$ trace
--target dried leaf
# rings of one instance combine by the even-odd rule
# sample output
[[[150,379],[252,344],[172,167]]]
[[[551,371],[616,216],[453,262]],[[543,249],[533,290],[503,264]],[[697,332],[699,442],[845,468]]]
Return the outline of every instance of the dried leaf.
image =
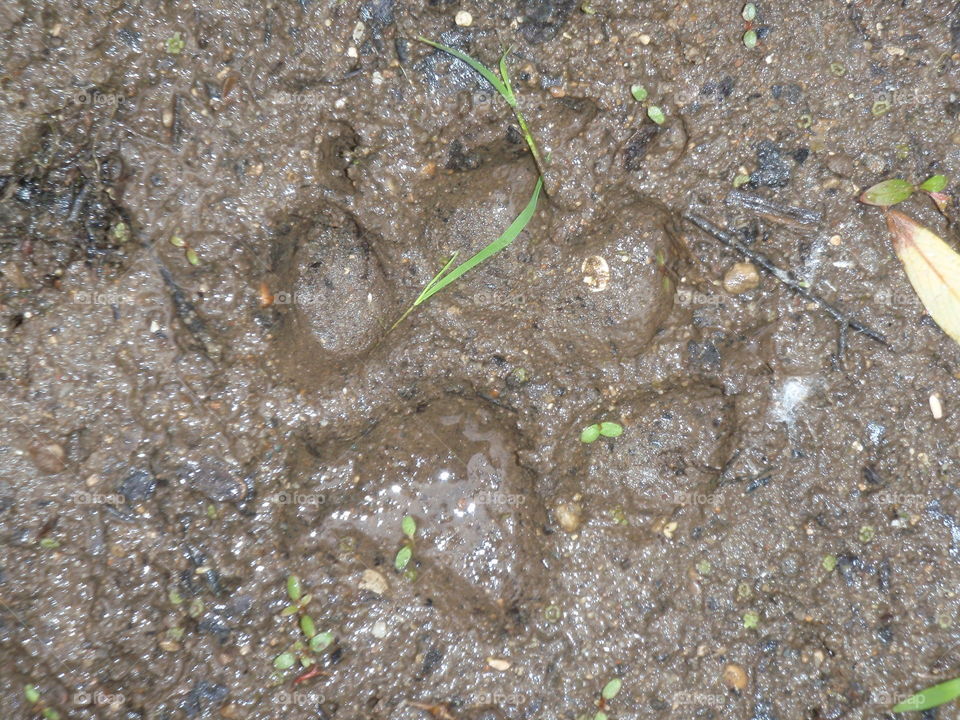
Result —
[[[938,236],[909,217],[896,211],[889,211],[887,215],[887,225],[893,237],[893,247],[904,266],[908,277],[928,313],[951,338],[960,344],[960,256]]]
[[[895,178],[880,182],[864,191],[860,197],[860,201],[866,204],[887,207],[902,202],[910,197],[915,190],[914,186],[906,180]]]

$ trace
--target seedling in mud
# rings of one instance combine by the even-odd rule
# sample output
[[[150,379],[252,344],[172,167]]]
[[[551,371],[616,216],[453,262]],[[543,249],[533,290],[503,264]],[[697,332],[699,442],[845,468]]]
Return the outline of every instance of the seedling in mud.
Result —
[[[414,538],[417,528],[416,522],[412,516],[408,515],[403,518],[401,525],[401,529],[405,537],[402,547],[398,551],[395,557],[394,564],[395,569],[399,572],[406,571],[406,576],[411,580],[415,578],[415,570],[411,569],[407,570],[408,565],[412,559],[413,551]]]
[[[663,111],[659,106],[653,105],[649,105],[646,109],[646,114],[655,124],[660,125],[665,121],[665,115]],[[640,103],[644,103],[648,97],[648,92],[644,86],[637,84],[630,87],[630,93],[634,100]]]
[[[914,695],[893,707],[892,711],[897,713],[927,710],[951,702],[960,696],[960,678],[955,678],[928,688]]]
[[[544,164],[537,145],[520,109],[512,86],[506,61],[508,52],[504,52],[499,63],[499,77],[492,71],[465,53],[445,45],[420,37],[421,41],[447,53],[466,63],[484,77],[504,99],[512,109],[540,174],[530,199],[524,209],[501,235],[463,263],[450,270],[457,256],[456,252],[429,282],[411,305],[389,329],[394,329],[418,306],[469,271],[512,243],[533,217],[542,188]]]
[[[33,707],[33,711],[38,713],[47,720],[60,720],[61,716],[57,710],[51,707],[46,706],[42,700],[40,692],[35,685],[31,684],[24,685],[24,696],[28,703]]]
[[[612,438],[620,436],[623,432],[623,427],[617,423],[611,422],[601,422],[587,427],[582,430],[580,437],[581,441],[585,443],[592,443],[597,440],[600,436]]]
[[[942,212],[949,199],[943,192],[949,182],[945,175],[933,175],[917,186],[902,178],[894,178],[883,181],[872,186],[862,193],[859,199],[862,203],[883,207],[889,207],[909,199],[914,193],[919,191],[927,193],[934,201]]]
[[[614,699],[619,693],[622,687],[622,680],[619,678],[613,678],[604,685],[601,691],[601,696],[597,704],[598,709],[597,713],[593,716],[593,720],[607,720],[608,717],[606,713],[608,702]]]
[[[289,649],[275,657],[273,663],[274,668],[279,671],[287,670],[298,663],[306,669],[315,664],[316,660],[314,655],[322,652],[334,642],[334,636],[332,632],[318,633],[313,618],[306,613],[306,608],[311,599],[311,595],[303,593],[301,580],[298,576],[291,574],[287,579],[287,594],[292,604],[282,611],[281,616],[288,616],[296,614],[299,616],[298,625],[306,641],[300,640],[295,641]]]

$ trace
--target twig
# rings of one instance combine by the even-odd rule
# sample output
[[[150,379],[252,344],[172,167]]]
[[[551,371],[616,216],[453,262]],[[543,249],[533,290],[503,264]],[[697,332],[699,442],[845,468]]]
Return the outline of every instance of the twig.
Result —
[[[882,334],[851,318],[845,313],[812,292],[794,278],[790,272],[779,267],[762,255],[746,246],[729,233],[702,217],[686,212],[683,217],[697,227],[713,237],[729,248],[735,250],[773,276],[800,296],[816,304],[842,325],[839,341],[839,352],[842,357],[846,347],[846,330],[850,328],[889,348],[887,340]]]
[[[729,206],[737,206],[780,221],[804,225],[818,225],[822,219],[822,213],[804,208],[785,204],[751,193],[740,190],[733,190],[726,196],[725,203]]]

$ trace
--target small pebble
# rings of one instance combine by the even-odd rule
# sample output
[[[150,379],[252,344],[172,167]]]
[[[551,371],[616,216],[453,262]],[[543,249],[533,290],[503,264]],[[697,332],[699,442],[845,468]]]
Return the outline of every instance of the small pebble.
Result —
[[[563,530],[569,533],[573,533],[577,531],[582,523],[582,509],[580,505],[576,503],[559,503],[555,510],[555,516],[558,523]]]
[[[494,669],[501,671],[505,671],[509,669],[511,665],[510,661],[503,659],[492,657],[487,657],[487,664]]]
[[[735,264],[728,270],[723,279],[723,286],[726,292],[732,295],[742,294],[758,287],[760,282],[759,274],[756,268],[752,263],[745,262]]]
[[[722,679],[723,683],[729,688],[734,690],[741,691],[746,688],[748,681],[747,675],[743,667],[734,663],[729,663],[723,668]]]
[[[941,396],[937,391],[929,396],[929,403],[934,419],[939,420],[943,418],[943,409]]]
[[[472,25],[473,19],[472,15],[468,11],[462,10],[456,13],[455,20],[456,25],[464,27],[468,27]]]
[[[387,633],[387,626],[385,622],[381,620],[376,622],[373,626],[372,631],[373,636],[379,639],[386,637]]]

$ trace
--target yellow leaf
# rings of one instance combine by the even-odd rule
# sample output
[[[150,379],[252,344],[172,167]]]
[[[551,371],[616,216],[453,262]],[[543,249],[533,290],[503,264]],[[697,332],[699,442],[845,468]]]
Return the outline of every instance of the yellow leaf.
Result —
[[[893,247],[904,266],[909,280],[927,311],[937,324],[955,341],[960,343],[960,255],[938,236],[906,215],[896,211],[889,211],[886,216],[888,227],[893,237]]]

